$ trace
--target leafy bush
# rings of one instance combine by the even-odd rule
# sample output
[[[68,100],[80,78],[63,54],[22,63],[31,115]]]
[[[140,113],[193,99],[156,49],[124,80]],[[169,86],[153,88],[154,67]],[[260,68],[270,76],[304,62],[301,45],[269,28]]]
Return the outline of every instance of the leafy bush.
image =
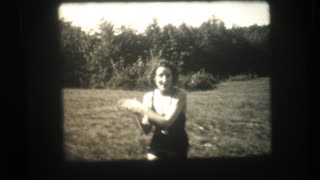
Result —
[[[136,61],[133,63],[129,65],[124,63],[126,59],[122,58],[118,61],[114,62],[112,61],[113,72],[112,77],[107,83],[107,87],[110,88],[115,89],[113,88],[122,89],[129,89],[144,90],[151,89],[152,86],[149,81],[149,76],[151,68],[155,63],[156,61],[153,59],[149,59],[144,61],[140,58]]]
[[[112,62],[113,72],[112,78],[107,82],[107,88],[116,89],[124,89],[129,90],[127,89],[143,90],[143,91],[147,90],[152,89],[153,85],[150,83],[149,79],[150,71],[155,64],[156,64],[157,58],[152,58],[144,61],[139,59],[130,65],[125,65],[125,59],[121,59],[115,63]],[[179,80],[178,87],[180,87],[189,90],[205,90],[212,89],[218,82],[217,78],[213,77],[210,73],[204,71],[204,69],[202,69],[197,72],[181,75],[179,75]]]
[[[202,69],[197,72],[189,75],[181,76],[180,81],[180,85],[186,89],[191,90],[206,90],[214,88],[214,85],[218,83],[218,80],[211,75],[211,74],[206,72]]]
[[[189,89],[189,84],[191,77],[191,75],[189,74],[185,74],[187,75],[179,75],[179,80],[178,87],[185,89]]]
[[[144,91],[152,89],[153,85],[151,84],[150,83],[147,77],[144,77],[137,79],[135,85],[135,89],[138,90],[142,90]]]
[[[114,76],[108,81],[107,86],[108,87],[112,89],[123,89],[127,90],[132,89],[135,87],[135,80],[125,75],[122,75],[118,76]]]

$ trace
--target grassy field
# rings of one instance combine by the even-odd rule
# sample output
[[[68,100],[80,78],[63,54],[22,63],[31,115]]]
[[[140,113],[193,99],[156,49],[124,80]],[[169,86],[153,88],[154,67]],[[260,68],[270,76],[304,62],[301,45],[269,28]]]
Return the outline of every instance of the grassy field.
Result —
[[[260,155],[270,153],[271,149],[270,94],[270,78],[257,78],[259,79],[244,81],[229,81],[220,83],[214,90],[206,91],[196,91],[187,93],[187,119],[186,130],[189,136],[190,142],[190,150],[188,156],[190,158],[227,157],[241,157],[255,155]],[[121,111],[114,106],[120,98],[131,98],[135,97],[141,100],[144,92],[134,91],[110,90],[97,90],[63,89],[64,107],[64,128],[65,154],[67,160],[114,160],[137,159],[144,159],[145,149],[152,135],[144,136],[137,126],[136,121],[137,115],[126,111]]]

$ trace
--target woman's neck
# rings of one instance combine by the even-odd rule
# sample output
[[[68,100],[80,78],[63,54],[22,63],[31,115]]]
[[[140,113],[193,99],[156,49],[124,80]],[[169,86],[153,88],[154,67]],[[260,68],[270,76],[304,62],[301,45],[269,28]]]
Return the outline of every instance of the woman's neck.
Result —
[[[157,89],[161,95],[166,96],[173,95],[174,93],[175,88],[173,87],[171,87],[171,88],[165,91],[161,91],[160,89]]]

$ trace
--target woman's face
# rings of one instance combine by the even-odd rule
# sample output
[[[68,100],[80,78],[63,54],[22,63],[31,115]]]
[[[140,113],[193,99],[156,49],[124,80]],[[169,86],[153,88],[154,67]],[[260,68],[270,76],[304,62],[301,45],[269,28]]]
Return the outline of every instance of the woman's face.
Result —
[[[169,68],[163,67],[158,67],[155,73],[155,83],[158,89],[162,92],[164,92],[170,89],[171,89],[172,85],[172,79],[173,79],[171,70]]]

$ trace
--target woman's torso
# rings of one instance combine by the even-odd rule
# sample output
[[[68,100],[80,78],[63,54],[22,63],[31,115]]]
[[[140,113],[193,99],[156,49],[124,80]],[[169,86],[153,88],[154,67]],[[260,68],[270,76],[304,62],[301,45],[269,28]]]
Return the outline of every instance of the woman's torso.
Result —
[[[155,127],[155,132],[151,144],[164,147],[167,148],[177,149],[178,148],[186,148],[188,145],[188,138],[185,129],[186,118],[185,113],[186,109],[186,105],[184,105],[183,109],[173,123],[168,127],[167,128],[154,124],[156,128]],[[158,103],[155,101],[159,99],[155,98],[157,94],[153,90],[152,99],[152,107],[151,105],[152,110],[156,112],[161,115],[161,108],[154,106]],[[174,96],[164,101],[167,101],[167,105],[170,105],[170,101],[176,96]],[[180,93],[180,89],[176,89],[176,93]]]

